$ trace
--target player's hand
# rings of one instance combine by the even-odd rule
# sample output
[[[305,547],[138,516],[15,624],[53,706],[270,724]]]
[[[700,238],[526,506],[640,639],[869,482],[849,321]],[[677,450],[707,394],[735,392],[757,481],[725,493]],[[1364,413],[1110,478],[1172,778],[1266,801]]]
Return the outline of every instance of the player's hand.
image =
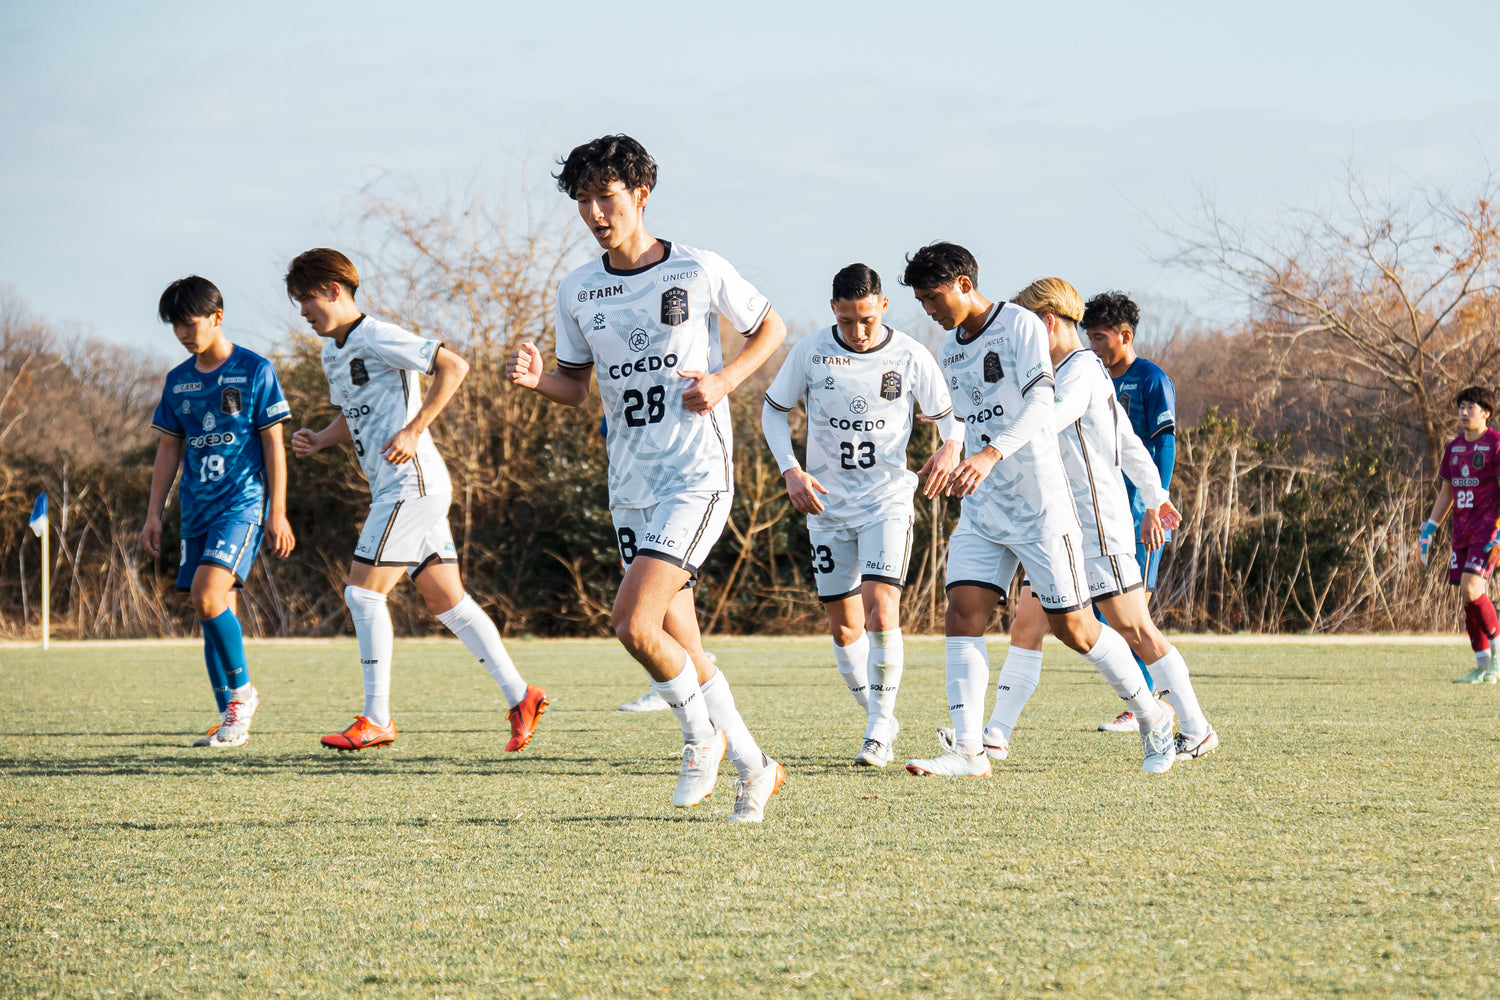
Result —
[[[411,460],[415,455],[420,435],[409,427],[403,427],[394,434],[382,447],[381,452],[388,462],[395,465],[399,465]]]
[[[794,509],[805,514],[813,514],[822,513],[825,508],[817,496],[818,492],[827,496],[828,491],[810,474],[799,468],[794,467],[788,470],[784,475],[789,497]]]
[[[933,454],[918,472],[919,478],[926,477],[922,495],[930,499],[941,495],[961,460],[962,444],[959,440],[945,441]]]
[[[966,497],[971,496],[980,484],[988,475],[994,466],[1003,457],[991,446],[987,446],[978,453],[964,460],[954,471],[950,479],[948,490],[949,496]]]
[[[1165,529],[1160,508],[1154,508],[1145,510],[1141,524],[1140,542],[1148,552],[1153,552],[1162,547],[1165,541]]]
[[[321,450],[317,432],[307,427],[299,428],[292,436],[291,441],[293,454],[299,458],[306,458]]]
[[[1176,530],[1182,524],[1182,516],[1180,512],[1170,500],[1165,500],[1158,510],[1162,526],[1167,531]]]
[[[288,521],[284,514],[271,513],[264,525],[264,533],[270,544],[270,551],[279,558],[283,558],[290,554],[295,547],[295,537]]]
[[[1420,564],[1425,567],[1429,564],[1430,550],[1433,539],[1438,529],[1437,523],[1429,519],[1422,525],[1418,543],[1418,556]]]
[[[159,517],[153,515],[147,519],[141,534],[141,545],[152,557],[158,557],[162,554],[160,546],[163,527]]]
[[[729,392],[731,387],[722,373],[707,373],[689,370],[678,370],[679,377],[692,380],[694,384],[685,391],[683,397],[683,405],[690,412],[700,415],[707,415]]]
[[[506,367],[506,374],[511,383],[524,388],[536,389],[544,372],[544,365],[541,353],[533,342],[527,341],[522,344],[518,350],[509,356]]]

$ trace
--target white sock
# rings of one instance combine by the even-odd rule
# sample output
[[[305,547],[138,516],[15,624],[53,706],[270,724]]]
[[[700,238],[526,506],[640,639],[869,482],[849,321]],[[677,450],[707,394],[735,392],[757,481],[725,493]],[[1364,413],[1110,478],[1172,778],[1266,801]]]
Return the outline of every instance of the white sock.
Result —
[[[742,780],[761,772],[769,763],[738,711],[728,682],[721,671],[717,671],[708,681],[700,686],[714,728],[728,736],[728,757],[735,766]]]
[[[986,733],[993,731],[1008,745],[1014,728],[1025,705],[1039,684],[1043,655],[1041,651],[1011,645],[1001,669],[997,684],[996,700],[988,723],[985,728]]]
[[[344,595],[356,632],[365,692],[364,716],[374,723],[383,726],[389,724],[391,718],[389,702],[394,633],[387,606],[386,595],[350,585],[345,588]]]
[[[859,637],[848,645],[841,647],[834,642],[833,647],[838,670],[856,701],[863,708],[867,708],[869,699],[867,667],[869,655],[869,642],[867,633],[862,632]]]
[[[1488,669],[1492,661],[1492,650],[1489,649],[1475,651],[1476,665],[1476,669],[1480,671],[1484,671]]]
[[[959,637],[946,637],[945,672],[950,715],[955,731],[955,741],[959,748],[973,756],[982,752],[982,729],[981,724],[983,703],[988,687],[989,667],[985,637]]]
[[[1194,692],[1186,663],[1180,652],[1173,646],[1168,653],[1155,663],[1148,664],[1147,669],[1159,690],[1165,689],[1163,697],[1176,710],[1182,734],[1196,743],[1207,735],[1209,726]]]
[[[869,646],[868,670],[869,690],[866,739],[875,739],[888,744],[893,742],[899,728],[895,718],[895,704],[904,666],[904,643],[901,629],[868,632]]]
[[[245,703],[249,702],[251,692],[253,691],[253,685],[247,683],[240,687],[230,689],[229,694],[229,700]]]
[[[500,687],[512,709],[525,698],[527,684],[518,672],[503,645],[499,632],[493,621],[467,593],[454,607],[436,616],[440,622],[450,629],[485,668]]]
[[[1134,714],[1139,726],[1147,726],[1159,720],[1160,713],[1165,711],[1152,695],[1139,666],[1136,662],[1128,645],[1122,636],[1107,624],[1101,624],[1100,636],[1084,657],[1100,674]]]
[[[653,681],[652,687],[667,703],[681,725],[684,742],[697,744],[708,743],[714,737],[714,728],[697,680],[696,669],[689,657],[685,665],[675,678],[665,681]]]

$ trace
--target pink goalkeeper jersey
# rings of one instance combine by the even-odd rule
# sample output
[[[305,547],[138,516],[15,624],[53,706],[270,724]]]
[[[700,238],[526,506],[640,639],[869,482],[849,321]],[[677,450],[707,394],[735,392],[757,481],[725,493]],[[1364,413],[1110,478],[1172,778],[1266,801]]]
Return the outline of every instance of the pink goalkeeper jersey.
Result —
[[[1500,515],[1500,432],[1487,428],[1473,441],[1467,441],[1461,433],[1446,446],[1440,474],[1452,487],[1454,495],[1452,536],[1454,549],[1488,543]]]

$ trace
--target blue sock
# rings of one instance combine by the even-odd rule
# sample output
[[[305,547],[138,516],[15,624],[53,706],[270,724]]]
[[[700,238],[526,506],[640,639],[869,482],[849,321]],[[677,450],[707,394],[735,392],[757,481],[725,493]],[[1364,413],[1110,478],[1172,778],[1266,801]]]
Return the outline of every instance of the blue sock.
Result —
[[[1139,666],[1145,679],[1148,691],[1155,692],[1154,682],[1148,670],[1144,661],[1132,651],[1132,655],[1135,661]],[[1096,604],[1093,604],[1092,608],[1095,618],[1103,624],[1109,624]]]
[[[250,676],[245,656],[242,630],[239,620],[232,611],[227,609],[212,620],[201,622],[206,641],[212,645],[222,664],[228,688],[232,690],[250,684]]]
[[[204,654],[209,678],[218,710],[222,714],[227,707],[229,686],[223,661],[217,652],[213,643],[209,641],[206,627],[204,633]]]

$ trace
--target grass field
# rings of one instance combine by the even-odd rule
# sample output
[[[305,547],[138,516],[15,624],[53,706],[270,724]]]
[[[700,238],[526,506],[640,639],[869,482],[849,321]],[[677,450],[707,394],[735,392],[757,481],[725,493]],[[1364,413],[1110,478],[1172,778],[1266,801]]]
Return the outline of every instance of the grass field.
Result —
[[[0,649],[1,996],[10,997],[676,997],[1349,996],[1500,996],[1500,880],[1496,866],[1500,689],[1449,684],[1472,663],[1465,645],[1183,644],[1223,748],[1160,777],[1141,776],[1138,738],[1090,731],[1119,704],[1080,659],[1050,645],[1042,684],[993,779],[953,782],[850,767],[863,725],[820,639],[712,641],[749,724],[790,775],[760,828],[728,825],[732,767],[707,805],[687,812],[670,808],[679,736],[669,714],[627,715],[611,709],[644,689],[643,676],[613,642],[511,642],[527,680],[549,688],[553,703],[528,751],[504,756],[504,702],[456,641],[397,643],[394,702],[402,736],[392,749],[340,757],[316,744],[361,708],[353,642],[253,646],[252,669],[264,699],[248,749],[192,750],[185,743],[213,717],[199,652],[193,645],[101,645],[51,650]],[[933,726],[946,722],[941,639],[908,640],[897,758],[931,755]]]

